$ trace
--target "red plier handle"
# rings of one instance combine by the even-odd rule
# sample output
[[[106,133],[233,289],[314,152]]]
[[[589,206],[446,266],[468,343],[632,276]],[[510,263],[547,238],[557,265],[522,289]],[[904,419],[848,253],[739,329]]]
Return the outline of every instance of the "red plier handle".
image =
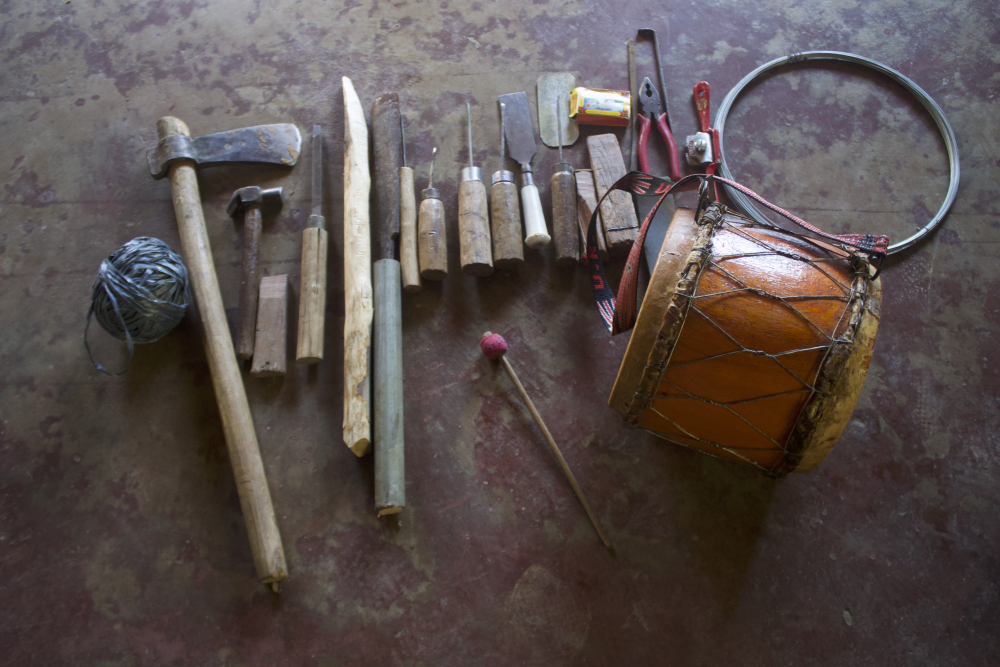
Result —
[[[682,177],[677,147],[669,128],[667,127],[665,114],[660,114],[656,120],[656,126],[667,147],[670,165],[671,179],[678,182]],[[637,148],[640,171],[651,174],[648,156],[648,145],[652,122],[645,114],[639,114],[640,131]]]
[[[706,166],[706,173],[712,175],[716,173],[720,156],[720,152],[717,131],[711,127],[710,112],[710,84],[706,81],[700,81],[694,87],[694,95],[696,106],[700,121],[701,131],[709,134],[712,139],[713,161]]]

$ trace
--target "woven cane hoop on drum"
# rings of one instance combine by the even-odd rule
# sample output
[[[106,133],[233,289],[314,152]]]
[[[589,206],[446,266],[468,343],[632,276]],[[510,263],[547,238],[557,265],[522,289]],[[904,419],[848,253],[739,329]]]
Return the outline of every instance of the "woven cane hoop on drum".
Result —
[[[721,457],[745,462],[776,476],[813,469],[822,461],[842,434],[858,398],[870,360],[879,318],[880,282],[871,279],[872,267],[861,255],[846,248],[792,234],[731,214],[718,203],[710,205],[695,223],[693,211],[679,208],[664,243],[609,403],[629,425],[643,428],[659,437]]]

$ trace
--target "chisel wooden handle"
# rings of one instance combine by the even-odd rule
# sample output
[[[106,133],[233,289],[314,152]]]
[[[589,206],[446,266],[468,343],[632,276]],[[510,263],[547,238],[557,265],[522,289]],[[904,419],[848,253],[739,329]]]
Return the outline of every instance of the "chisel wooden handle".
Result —
[[[169,173],[173,202],[184,256],[190,276],[196,303],[205,332],[206,351],[230,460],[232,465],[257,575],[263,583],[274,583],[287,577],[286,561],[248,403],[234,352],[203,215],[194,162],[181,160],[170,166]],[[175,134],[191,135],[187,126],[177,118],[165,117],[156,122],[159,139]]]
[[[513,173],[508,171],[499,171],[494,174],[491,190],[491,203],[493,251],[494,265],[498,268],[511,268],[524,263],[521,216],[517,188],[513,180]]]
[[[236,331],[236,357],[243,360],[251,359],[253,355],[259,284],[259,259],[262,228],[262,215],[260,206],[252,206],[245,209],[241,277],[241,282],[238,306],[238,315]]]
[[[319,222],[314,226],[314,218],[323,218],[320,216],[310,216],[309,226],[303,232],[303,243],[301,259],[301,269],[300,296],[296,361],[302,364],[316,364],[323,360],[323,355],[327,273],[328,233]]]
[[[547,245],[551,240],[547,230],[543,211],[537,186],[532,182],[523,185],[521,189],[521,200],[524,211],[525,243],[529,248],[539,249]],[[523,174],[522,177],[527,181],[530,174]]]
[[[551,182],[551,189],[553,216],[553,232],[556,249],[556,263],[567,267],[575,264],[580,260],[580,250],[576,196],[576,186],[574,170],[570,164],[563,162],[554,167]]]
[[[397,513],[405,508],[405,477],[403,411],[403,382],[401,316],[401,288],[400,263],[393,259],[379,259],[373,265],[374,303],[374,445],[375,469],[375,508],[378,516]]]
[[[447,246],[446,229],[443,206],[434,189],[434,195],[428,195],[428,188],[424,193],[424,198],[419,208],[418,249],[421,278],[429,280],[443,280],[447,275]]]
[[[462,269],[466,274],[478,277],[488,276],[493,273],[493,265],[486,190],[481,178],[481,171],[476,167],[463,169],[463,179],[459,187],[459,229],[460,253]],[[473,170],[478,173],[479,177],[469,173]]]
[[[400,259],[403,290],[408,293],[419,292],[422,286],[421,282],[417,250],[417,225],[414,180],[414,173],[411,167],[400,167],[399,171],[400,193]]]

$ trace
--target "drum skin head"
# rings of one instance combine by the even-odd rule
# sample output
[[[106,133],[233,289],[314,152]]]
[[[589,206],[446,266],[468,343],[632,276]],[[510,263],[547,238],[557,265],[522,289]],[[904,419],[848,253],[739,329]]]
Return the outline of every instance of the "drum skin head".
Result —
[[[880,283],[870,279],[871,267],[864,260],[828,245],[759,225],[711,206],[698,225],[691,209],[678,209],[664,242],[608,404],[631,426],[642,428],[662,438],[720,457],[745,462],[778,477],[814,469],[832,449],[848,423],[859,396],[870,361],[879,319]]]

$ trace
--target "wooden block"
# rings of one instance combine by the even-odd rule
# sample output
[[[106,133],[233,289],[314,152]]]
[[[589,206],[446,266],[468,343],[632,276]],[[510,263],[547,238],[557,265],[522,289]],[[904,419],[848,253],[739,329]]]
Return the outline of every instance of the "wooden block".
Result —
[[[288,277],[286,273],[278,276],[263,277],[260,282],[260,291],[257,314],[256,332],[251,374],[257,376],[269,376],[284,375],[286,370],[287,315],[288,305]]]
[[[639,225],[631,198],[625,191],[615,191],[610,193],[601,207],[602,220],[604,225],[608,249],[612,252],[629,250],[637,235]],[[617,137],[613,134],[589,136],[587,140],[598,201],[608,192],[613,184],[626,174],[625,167]]]
[[[596,190],[592,170],[576,170],[578,218],[581,234],[582,256],[586,257],[586,248],[588,229],[593,212],[597,206]],[[602,219],[599,212],[597,219],[597,233],[598,253],[601,260],[606,262],[609,256]]]

